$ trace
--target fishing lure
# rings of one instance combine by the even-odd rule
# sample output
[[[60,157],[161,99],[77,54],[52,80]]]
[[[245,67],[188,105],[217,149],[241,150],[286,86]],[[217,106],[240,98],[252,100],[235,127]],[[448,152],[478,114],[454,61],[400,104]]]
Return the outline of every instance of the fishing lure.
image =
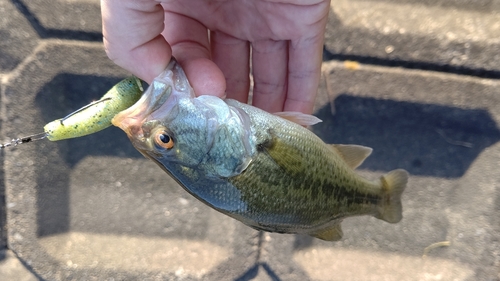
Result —
[[[121,81],[114,86],[99,100],[93,102],[71,113],[65,117],[48,123],[44,127],[44,132],[20,138],[13,139],[9,142],[4,144],[0,144],[0,148],[4,148],[34,141],[46,138],[51,141],[55,141],[80,137],[98,132],[112,125],[111,120],[115,115],[131,106],[141,98],[143,91],[141,80],[135,77],[130,77]]]

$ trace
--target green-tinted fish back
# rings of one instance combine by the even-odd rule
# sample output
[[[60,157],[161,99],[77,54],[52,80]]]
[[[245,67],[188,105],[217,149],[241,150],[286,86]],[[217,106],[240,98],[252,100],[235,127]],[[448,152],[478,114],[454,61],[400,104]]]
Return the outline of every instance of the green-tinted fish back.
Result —
[[[140,80],[134,76],[123,80],[118,83],[105,94],[100,100],[82,108],[62,119],[55,120],[45,125],[44,130],[49,140],[54,141],[85,136],[102,130],[112,125],[111,120],[116,114],[131,106],[138,101],[141,96],[143,91]]]

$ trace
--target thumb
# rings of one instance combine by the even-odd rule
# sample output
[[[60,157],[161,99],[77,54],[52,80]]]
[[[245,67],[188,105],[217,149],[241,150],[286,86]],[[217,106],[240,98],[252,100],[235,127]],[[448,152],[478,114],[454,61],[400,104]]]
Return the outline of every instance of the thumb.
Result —
[[[107,56],[118,65],[124,68],[143,80],[149,83],[165,69],[171,59],[172,53],[170,46],[161,34],[164,28],[164,12],[162,7],[157,1],[151,0],[101,0],[101,9],[103,25],[103,40]]]
[[[196,96],[205,95],[210,95],[217,96],[221,98],[225,98],[226,92],[225,94],[226,84],[223,73],[215,63],[209,59],[201,57],[197,58],[185,58],[176,54],[176,57],[183,68],[194,91]]]

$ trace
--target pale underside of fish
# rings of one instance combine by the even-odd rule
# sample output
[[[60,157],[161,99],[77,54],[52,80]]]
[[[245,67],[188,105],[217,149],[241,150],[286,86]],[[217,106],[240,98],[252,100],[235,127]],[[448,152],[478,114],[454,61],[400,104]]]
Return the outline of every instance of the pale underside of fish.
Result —
[[[324,240],[339,240],[342,236],[340,222],[348,216],[371,215],[390,223],[400,222],[402,215],[401,195],[407,185],[408,173],[401,169],[392,171],[376,180],[370,181],[358,175],[354,170],[371,152],[370,148],[354,145],[329,145],[301,125],[313,123],[315,117],[297,113],[271,114],[249,105],[228,99],[224,100],[211,96],[196,97],[180,65],[173,59],[166,70],[155,80],[137,103],[114,118],[112,123],[125,131],[133,144],[141,153],[158,164],[188,192],[209,206],[256,229],[273,232],[308,234]]]

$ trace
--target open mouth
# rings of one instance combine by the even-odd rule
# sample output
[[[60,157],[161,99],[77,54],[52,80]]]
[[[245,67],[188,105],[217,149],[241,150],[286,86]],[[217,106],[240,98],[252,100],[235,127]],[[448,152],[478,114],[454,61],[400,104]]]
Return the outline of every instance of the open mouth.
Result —
[[[140,100],[136,102],[133,106],[117,114],[112,120],[112,124],[120,128],[128,134],[130,138],[132,136],[139,137],[143,135],[141,127],[145,120],[164,105],[175,90],[176,93],[189,93],[191,88],[184,72],[180,66],[173,57],[165,71],[160,74],[152,83],[143,94]],[[169,110],[168,106],[166,106],[159,111],[165,112]]]

